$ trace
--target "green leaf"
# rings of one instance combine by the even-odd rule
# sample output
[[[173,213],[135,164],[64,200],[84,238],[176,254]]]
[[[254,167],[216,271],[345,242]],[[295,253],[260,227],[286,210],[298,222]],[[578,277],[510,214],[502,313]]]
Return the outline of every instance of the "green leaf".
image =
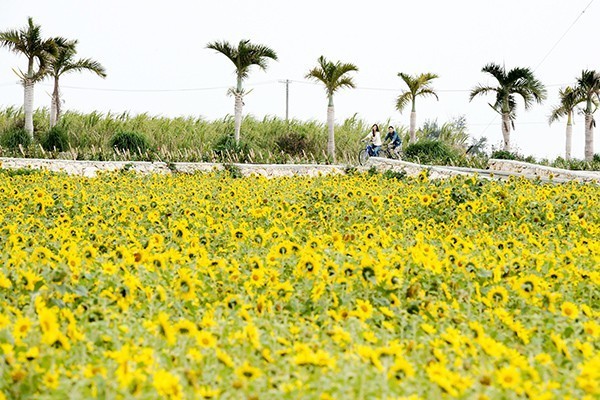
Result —
[[[73,289],[73,293],[83,297],[87,297],[88,293],[89,293],[86,287],[82,286],[83,285],[78,285]]]
[[[35,287],[34,285],[34,290],[32,291],[36,292],[39,291],[40,288],[45,285],[45,282],[43,280],[41,281],[36,282]]]
[[[574,329],[570,326],[564,330],[563,335],[564,338],[568,338],[572,336],[574,332]]]

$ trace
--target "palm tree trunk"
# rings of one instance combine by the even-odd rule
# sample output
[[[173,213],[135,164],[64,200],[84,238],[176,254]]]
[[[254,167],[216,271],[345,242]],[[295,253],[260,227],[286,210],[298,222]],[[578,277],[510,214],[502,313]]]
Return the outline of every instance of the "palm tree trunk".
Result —
[[[240,93],[236,93],[235,96],[235,109],[234,107],[235,113],[235,140],[236,144],[239,144],[240,140],[240,134],[242,118],[242,109],[243,107],[242,96]]]
[[[409,129],[410,141],[412,143],[416,142],[416,112],[412,110],[410,117],[410,125]]]
[[[572,139],[572,114],[573,113],[569,112],[568,119],[566,127],[566,132],[565,153],[565,160],[569,161],[571,159]]]
[[[24,83],[24,99],[25,129],[29,134],[33,140],[34,125],[33,127],[33,108],[34,84],[31,79],[27,78]]]
[[[234,94],[235,100],[234,113],[235,129],[235,133],[234,135],[236,144],[239,144],[240,140],[240,136],[242,117],[243,100],[242,87],[242,80],[241,76],[237,76],[237,85],[236,90]]]
[[[585,161],[592,161],[593,157],[593,115],[590,113],[585,113],[585,149],[584,151]]]
[[[24,97],[25,129],[29,134],[33,140],[34,125],[33,127],[33,102],[34,88],[33,75],[34,59],[30,57],[28,64],[28,72],[23,82],[24,86]]]
[[[511,127],[510,114],[506,112],[502,114],[502,126],[503,142],[503,146],[504,144],[503,150],[509,152],[511,151],[510,142],[510,131]]]
[[[50,128],[54,127],[58,122],[60,111],[59,112],[60,103],[59,86],[58,81],[58,77],[55,77],[54,82],[54,87],[52,96],[51,100],[50,115]]]
[[[334,164],[336,161],[335,146],[334,123],[334,113],[333,96],[330,94],[327,112],[328,138],[327,149],[328,154]]]

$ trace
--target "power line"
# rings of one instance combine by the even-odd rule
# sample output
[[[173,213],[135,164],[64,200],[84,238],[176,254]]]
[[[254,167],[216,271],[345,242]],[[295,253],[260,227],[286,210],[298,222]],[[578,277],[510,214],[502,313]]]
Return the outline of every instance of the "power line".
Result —
[[[394,88],[372,87],[367,87],[357,86],[353,89],[359,90],[378,91],[400,92],[405,89],[399,88]],[[450,93],[457,92],[462,93],[471,92],[472,89],[434,89],[438,93]],[[290,80],[290,82],[311,85],[320,85],[319,83],[315,82],[296,80]],[[571,83],[556,83],[552,84],[544,85],[547,87],[563,87],[568,85]]]
[[[563,34],[546,54],[539,63],[534,69],[534,73],[536,71],[552,52],[562,40],[578,21],[595,0],[591,0],[588,4]]]
[[[108,92],[120,92],[143,93],[147,93],[180,92],[206,91],[215,90],[222,90],[229,89],[229,86],[202,87],[196,88],[188,88],[166,89],[129,89],[107,88],[82,87],[76,86],[60,85],[62,89],[63,88],[77,90],[101,91]],[[266,81],[246,85],[251,87],[274,83],[275,81]],[[53,86],[50,84],[41,84],[44,86]]]
[[[544,124],[547,125],[548,121],[541,122],[531,121],[521,121],[515,124],[516,126],[523,125],[540,125]],[[485,124],[486,128],[485,129],[489,128],[493,122],[498,118],[496,116],[492,122],[487,124],[485,123],[469,123],[470,126],[484,126]],[[486,132],[484,130],[482,133]]]
[[[103,92],[158,93],[181,92],[207,91],[216,90],[225,90],[231,88],[227,86],[201,87],[191,88],[159,89],[132,89],[110,88],[88,87],[65,85],[61,85],[61,88],[76,90],[99,91]],[[356,86],[356,90],[391,92],[400,92],[405,89],[399,88],[371,87]],[[466,93],[471,91],[471,89],[436,89],[435,91],[439,93]],[[296,83],[308,85],[319,86],[320,83],[302,80],[296,80],[288,79],[283,82]],[[278,80],[270,80],[256,83],[247,84],[247,86],[252,87],[273,84],[282,82]],[[570,83],[547,84],[546,87],[562,87],[572,84]],[[8,82],[0,84],[0,87],[15,85],[22,85],[18,82]],[[51,83],[42,83],[41,86],[52,87]]]

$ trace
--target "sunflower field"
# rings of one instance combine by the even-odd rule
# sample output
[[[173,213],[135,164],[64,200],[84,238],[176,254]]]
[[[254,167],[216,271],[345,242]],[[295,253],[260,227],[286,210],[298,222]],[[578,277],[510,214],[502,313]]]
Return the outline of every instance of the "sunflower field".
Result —
[[[137,175],[131,172],[105,173],[91,179],[44,172],[18,173],[0,170],[0,398],[75,399],[161,398],[170,399],[413,399],[462,398],[597,399],[600,395],[600,186],[589,184],[547,184],[515,178],[503,182],[461,177],[432,181],[424,174],[416,178],[397,179],[377,174],[266,179],[258,177],[236,179],[227,172],[193,175]]]

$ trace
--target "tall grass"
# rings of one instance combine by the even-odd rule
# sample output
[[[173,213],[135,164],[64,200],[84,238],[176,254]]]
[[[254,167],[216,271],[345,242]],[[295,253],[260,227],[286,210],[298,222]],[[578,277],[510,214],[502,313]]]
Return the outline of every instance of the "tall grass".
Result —
[[[131,115],[127,112],[121,113],[102,113],[98,112],[84,113],[69,111],[62,116],[60,126],[67,132],[69,151],[60,155],[78,159],[94,159],[109,160],[126,158],[171,161],[219,161],[226,156],[226,161],[269,162],[328,162],[325,153],[327,136],[325,124],[315,121],[286,120],[268,116],[262,119],[247,115],[242,122],[242,146],[249,150],[243,155],[233,149],[216,152],[216,148],[228,135],[232,135],[234,130],[234,117],[229,115],[222,119],[209,121],[202,118],[186,117],[169,118],[145,114]],[[336,143],[338,160],[352,163],[361,147],[359,141],[369,129],[366,123],[355,116],[336,126]],[[109,144],[114,134],[125,131],[142,133],[150,142],[150,150],[141,154],[131,154],[115,151]],[[0,111],[0,132],[22,125],[23,113],[19,108],[10,107]],[[34,121],[36,129],[34,136],[38,141],[49,128],[49,114],[46,108],[35,110]],[[302,147],[290,154],[282,151],[276,143],[290,133],[303,136]],[[27,149],[27,157],[58,157],[59,155],[45,152],[36,145]],[[4,156],[12,155],[9,149],[1,149],[0,154]],[[20,153],[14,156],[24,156]]]
[[[287,121],[278,117],[268,116],[260,119],[247,115],[243,120],[240,146],[233,146],[227,136],[234,133],[234,119],[230,114],[223,118],[210,121],[200,117],[184,117],[170,118],[150,115],[146,113],[135,115],[129,113],[99,112],[84,113],[68,111],[62,116],[59,127],[67,136],[67,150],[61,152],[45,150],[41,145],[49,130],[49,111],[45,107],[34,111],[34,143],[29,146],[13,149],[0,146],[0,157],[61,158],[88,160],[189,162],[258,163],[329,163],[326,152],[327,134],[326,124],[314,120],[302,121],[295,119]],[[472,157],[464,154],[468,136],[465,120],[459,118],[439,126],[436,122],[428,122],[416,133],[419,138],[443,141],[456,151],[448,161],[429,157],[406,158],[410,161],[478,168],[486,168],[487,156]],[[359,142],[370,130],[371,124],[354,115],[335,126],[337,159],[340,164],[357,164],[357,154],[364,145]],[[135,132],[145,136],[151,146],[145,151],[124,151],[110,148],[111,137],[120,132]],[[22,109],[17,107],[0,108],[0,134],[24,127],[24,117]],[[542,164],[571,169],[599,169],[600,160],[598,154],[592,163],[574,160],[567,162],[560,158],[554,161],[542,160]],[[403,145],[406,151],[408,130],[402,126],[397,128],[398,133],[405,138]],[[382,134],[387,131],[390,120],[381,122]]]

